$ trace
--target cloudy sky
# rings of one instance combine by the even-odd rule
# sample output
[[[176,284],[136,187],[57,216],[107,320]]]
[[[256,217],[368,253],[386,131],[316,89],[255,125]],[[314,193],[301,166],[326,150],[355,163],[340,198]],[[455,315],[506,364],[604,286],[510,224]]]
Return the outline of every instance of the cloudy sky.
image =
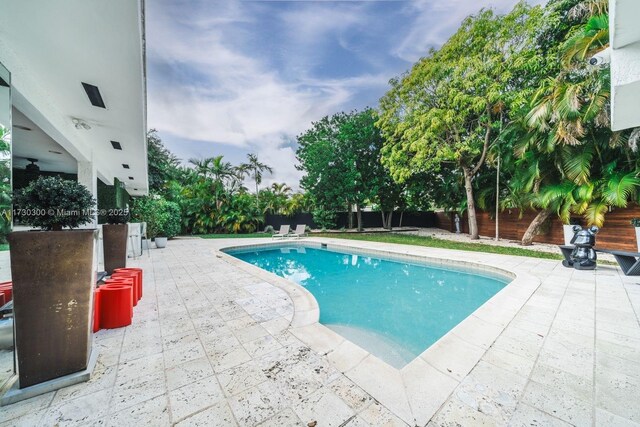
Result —
[[[430,48],[442,44],[456,29],[464,17],[486,6],[505,13],[517,0],[314,1],[306,0],[287,1],[191,0],[153,0],[146,3],[148,79],[148,127],[157,129],[168,148],[184,160],[219,155],[236,164],[244,161],[248,152],[257,153],[260,159],[275,168],[275,173],[264,182],[285,182],[297,189],[300,172],[295,169],[295,138],[316,120],[339,111],[374,107],[387,89],[389,79],[405,71]]]

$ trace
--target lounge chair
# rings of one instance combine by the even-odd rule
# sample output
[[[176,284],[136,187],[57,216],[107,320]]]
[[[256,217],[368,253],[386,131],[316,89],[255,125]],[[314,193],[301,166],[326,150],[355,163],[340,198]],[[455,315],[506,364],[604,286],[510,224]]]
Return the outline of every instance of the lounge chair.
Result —
[[[290,226],[288,225],[281,225],[279,230],[278,233],[272,235],[272,238],[281,237],[286,237],[289,233]]]
[[[295,231],[287,237],[301,237],[306,236],[306,225],[304,224],[298,224],[296,227]]]

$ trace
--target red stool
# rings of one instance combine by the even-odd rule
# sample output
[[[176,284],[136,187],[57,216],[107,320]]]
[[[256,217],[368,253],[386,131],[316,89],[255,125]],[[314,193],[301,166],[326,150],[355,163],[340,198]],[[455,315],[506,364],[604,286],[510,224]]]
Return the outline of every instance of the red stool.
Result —
[[[100,330],[100,288],[96,288],[94,291],[94,304],[93,309],[94,307],[93,316],[93,331],[94,333]]]
[[[127,267],[125,268],[119,268],[114,270],[114,273],[129,272],[133,272],[137,273],[139,281],[139,290],[138,294],[140,299],[142,298],[143,292],[142,290],[143,286],[143,270],[140,268]]]
[[[141,294],[142,290],[141,274],[137,272],[133,271],[119,271],[115,272],[111,275],[111,279],[112,278],[130,277],[134,278],[134,283],[137,289],[137,297],[138,301],[142,296]]]
[[[5,303],[11,301],[12,299],[12,282],[8,281],[10,282],[4,282],[0,283],[0,293],[3,293],[5,296]]]
[[[105,280],[105,284],[126,284],[132,287],[132,307],[137,305],[139,298],[138,289],[136,285],[135,278],[126,276],[118,276],[118,277],[107,279]]]
[[[5,295],[1,290],[0,293],[0,307],[2,307],[7,302],[5,299]]]
[[[107,329],[118,328],[130,325],[132,321],[132,289],[131,285],[109,284],[100,287],[100,328]]]

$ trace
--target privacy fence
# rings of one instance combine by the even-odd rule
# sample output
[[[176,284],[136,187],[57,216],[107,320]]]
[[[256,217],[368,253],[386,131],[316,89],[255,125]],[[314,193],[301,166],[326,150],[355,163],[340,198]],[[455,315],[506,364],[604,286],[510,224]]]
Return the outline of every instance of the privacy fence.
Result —
[[[401,212],[394,212],[392,219],[392,227],[399,227],[401,218],[402,217],[402,227],[437,227],[437,220],[435,212],[404,212],[401,216]],[[292,228],[299,224],[305,224],[313,228],[319,228],[313,220],[312,214],[308,213],[301,213],[290,216],[282,215],[266,215],[265,220],[266,225],[270,225],[277,229],[284,224],[289,224]],[[380,212],[362,212],[362,220],[364,228],[378,228],[382,227],[382,216]],[[336,228],[347,228],[349,224],[348,212],[341,212],[337,214],[336,223]],[[353,215],[353,223],[355,228],[357,222],[355,212]]]
[[[637,252],[636,240],[634,227],[630,223],[632,218],[640,218],[640,207],[636,206],[630,208],[620,209],[615,209],[605,215],[605,223],[596,237],[597,247]],[[520,210],[507,210],[499,214],[499,237],[505,239],[520,241],[527,228],[537,213],[532,210],[526,211],[521,215]],[[429,212],[405,212],[402,216],[402,227],[440,228],[455,233],[454,213]],[[266,224],[278,229],[282,224],[289,224],[292,228],[299,224],[305,224],[313,228],[318,228],[311,213],[302,213],[290,216],[280,215],[266,215]],[[534,242],[553,244],[564,244],[562,222],[554,215],[543,228],[543,233],[534,238]],[[477,211],[479,235],[491,237],[495,236],[495,214],[483,211]],[[382,228],[382,218],[380,212],[362,212],[362,217],[365,228]],[[338,229],[348,227],[348,215],[345,211],[337,214],[336,224]],[[466,214],[461,217],[461,224],[462,232],[468,233],[468,224]],[[393,227],[400,227],[400,212],[395,212],[392,221]],[[582,219],[577,217],[572,219],[580,224]],[[357,220],[354,213],[354,227]]]

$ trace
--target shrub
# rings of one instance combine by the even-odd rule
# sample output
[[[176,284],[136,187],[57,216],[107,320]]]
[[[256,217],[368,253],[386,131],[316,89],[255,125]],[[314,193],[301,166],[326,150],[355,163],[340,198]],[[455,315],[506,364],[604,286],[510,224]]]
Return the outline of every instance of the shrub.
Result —
[[[109,209],[109,213],[106,217],[106,222],[109,224],[125,224],[130,221],[130,211],[127,209],[120,209],[114,208],[116,209]]]
[[[633,225],[635,227],[640,227],[640,218],[632,218],[631,221],[631,225]]]
[[[59,177],[40,177],[22,189],[15,192],[14,201],[19,219],[24,223],[46,230],[60,230],[64,227],[75,228],[91,222],[93,218],[92,210],[97,203],[87,188],[75,181],[63,179]]]
[[[336,213],[335,211],[325,209],[321,207],[317,207],[313,212],[313,217],[314,221],[320,228],[325,229],[329,228],[330,229],[335,227],[335,223]]]
[[[147,234],[149,238],[162,237],[172,238],[180,233],[181,221],[181,210],[177,203],[168,201],[158,196],[150,196],[148,197],[142,197],[134,200],[131,212],[131,216],[134,220],[147,223]]]

